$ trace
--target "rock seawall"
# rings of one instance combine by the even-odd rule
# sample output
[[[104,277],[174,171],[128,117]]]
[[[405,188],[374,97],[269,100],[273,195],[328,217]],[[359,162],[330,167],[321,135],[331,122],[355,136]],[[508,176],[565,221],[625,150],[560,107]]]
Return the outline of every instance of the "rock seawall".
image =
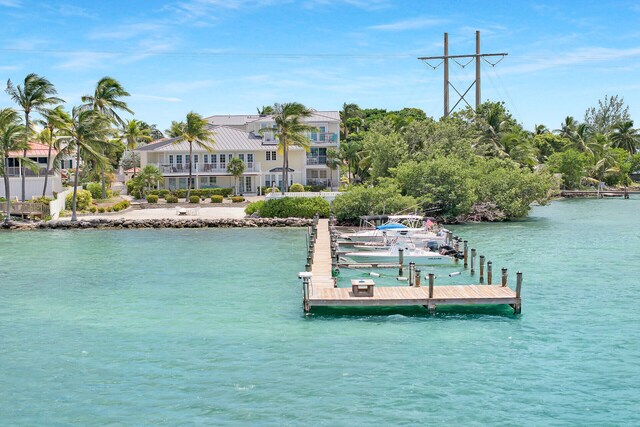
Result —
[[[0,224],[0,229],[9,230],[34,230],[57,229],[125,229],[174,228],[229,228],[240,227],[247,228],[270,227],[305,227],[312,224],[312,219],[296,218],[254,218],[232,219],[122,219],[98,218],[100,219],[81,219],[75,222],[64,220],[54,220],[45,222],[27,223],[13,222]]]

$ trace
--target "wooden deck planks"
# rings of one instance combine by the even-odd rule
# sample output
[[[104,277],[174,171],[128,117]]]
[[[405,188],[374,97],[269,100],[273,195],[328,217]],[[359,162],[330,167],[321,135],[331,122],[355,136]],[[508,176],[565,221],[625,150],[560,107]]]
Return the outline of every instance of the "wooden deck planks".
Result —
[[[314,247],[314,255],[312,267],[312,274],[310,294],[314,295],[315,291],[319,289],[323,289],[327,288],[334,289],[334,280],[331,273],[331,255],[329,227],[328,219],[319,219],[317,229],[317,238]]]

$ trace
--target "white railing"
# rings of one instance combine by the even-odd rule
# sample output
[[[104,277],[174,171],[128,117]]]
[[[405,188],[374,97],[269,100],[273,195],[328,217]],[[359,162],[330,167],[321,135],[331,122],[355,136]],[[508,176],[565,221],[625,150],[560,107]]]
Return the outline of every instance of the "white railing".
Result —
[[[306,198],[317,197],[321,197],[330,202],[334,200],[342,192],[287,192],[283,193],[275,192],[271,192],[264,197],[267,199],[277,199],[287,197]]]
[[[226,167],[229,163],[223,164],[218,163],[212,164],[196,163],[192,165],[192,173],[227,173]],[[164,174],[182,174],[189,173],[189,164],[179,164],[155,163],[154,165]],[[246,168],[244,172],[261,172],[260,163],[253,162],[245,163]]]

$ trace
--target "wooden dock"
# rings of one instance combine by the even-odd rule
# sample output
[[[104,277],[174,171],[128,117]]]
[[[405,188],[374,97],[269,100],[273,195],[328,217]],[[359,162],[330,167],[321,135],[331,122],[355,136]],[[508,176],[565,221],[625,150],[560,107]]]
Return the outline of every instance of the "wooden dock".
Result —
[[[332,241],[330,230],[330,220],[320,219],[314,227],[315,242],[312,247],[313,261],[310,272],[300,273],[303,283],[303,305],[306,312],[310,311],[312,307],[320,306],[329,307],[362,307],[423,306],[433,313],[438,305],[510,305],[516,314],[521,313],[521,303],[520,292],[523,276],[518,272],[517,288],[513,290],[507,286],[507,272],[503,269],[500,284],[491,284],[491,275],[487,276],[489,284],[434,286],[433,279],[423,282],[426,286],[375,286],[371,280],[367,280],[371,296],[362,296],[356,285],[351,284],[347,287],[337,287],[337,281],[332,275],[332,258],[333,252],[331,247]]]

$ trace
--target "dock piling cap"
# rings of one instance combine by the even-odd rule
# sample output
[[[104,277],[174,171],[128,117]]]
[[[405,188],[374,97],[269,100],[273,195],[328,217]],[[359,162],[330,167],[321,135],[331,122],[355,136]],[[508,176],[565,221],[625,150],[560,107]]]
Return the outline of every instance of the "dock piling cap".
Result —
[[[299,272],[298,277],[300,279],[306,278],[310,278],[314,275],[310,272]]]

